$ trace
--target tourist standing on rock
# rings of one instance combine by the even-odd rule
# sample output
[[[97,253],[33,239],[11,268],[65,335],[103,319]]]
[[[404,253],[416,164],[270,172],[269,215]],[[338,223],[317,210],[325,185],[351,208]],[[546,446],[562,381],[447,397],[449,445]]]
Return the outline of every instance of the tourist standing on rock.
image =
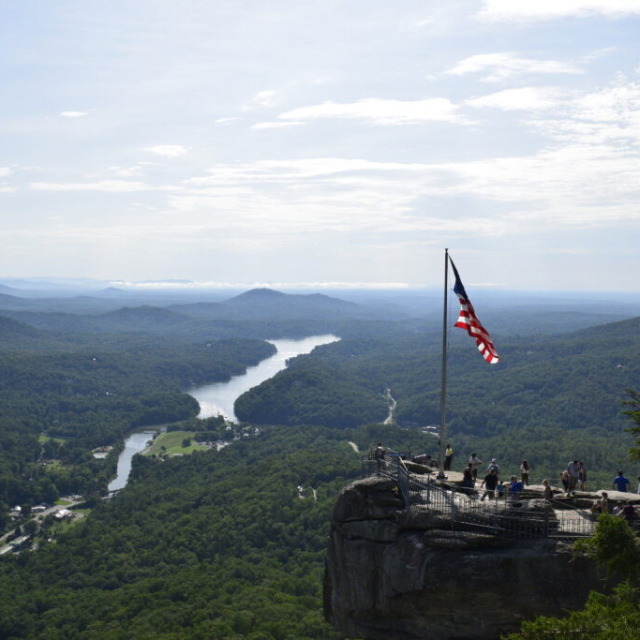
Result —
[[[497,496],[498,500],[503,499],[504,499],[506,490],[506,487],[503,480],[501,479],[500,479],[497,486]]]
[[[482,461],[478,458],[475,452],[471,454],[471,455],[468,461],[472,468],[473,479],[474,483],[477,478],[478,468],[482,463]]]
[[[565,493],[569,494],[569,484],[570,482],[569,475],[568,471],[564,470],[566,471],[561,472],[560,477],[561,482],[563,486]]]
[[[496,489],[498,482],[498,476],[496,470],[492,469],[485,477],[483,481],[481,486],[485,486],[485,491],[481,498],[482,502],[487,495],[490,500],[494,498]]]
[[[444,469],[446,470],[450,470],[452,462],[453,454],[454,453],[451,444],[447,444],[446,447],[445,454]]]
[[[524,486],[529,485],[529,475],[531,470],[531,466],[527,460],[523,460],[520,469],[521,480]]]
[[[618,475],[614,478],[613,482],[613,486],[617,491],[622,492],[626,492],[629,490],[630,482],[623,474],[623,471],[618,471]]]
[[[383,468],[383,464],[386,452],[381,442],[378,442],[374,451],[373,452],[373,458],[376,462],[378,471],[379,471]]]
[[[378,442],[375,449],[373,453],[373,458],[376,459],[380,459],[384,458],[386,452],[381,442]]]
[[[543,490],[543,499],[550,502],[552,500],[552,496],[553,496],[552,490],[547,479],[542,480]]]
[[[475,484],[473,476],[473,468],[471,463],[468,463],[468,467],[464,469],[463,474],[462,486],[465,492],[470,495],[473,488],[474,488]]]
[[[586,466],[583,462],[579,462],[578,477],[579,485],[581,491],[586,491],[587,470]]]
[[[521,481],[518,480],[516,475],[511,476],[511,481],[509,486],[509,490],[510,496],[513,500],[517,500],[521,491],[523,490],[523,485]]]
[[[568,493],[575,492],[576,484],[577,486],[579,464],[577,460],[573,460],[572,462],[568,463],[567,467],[567,471],[569,475],[569,486]]]
[[[488,466],[487,471],[489,473],[491,473],[491,471],[495,471],[498,476],[500,473],[500,468],[495,458],[493,458]]]

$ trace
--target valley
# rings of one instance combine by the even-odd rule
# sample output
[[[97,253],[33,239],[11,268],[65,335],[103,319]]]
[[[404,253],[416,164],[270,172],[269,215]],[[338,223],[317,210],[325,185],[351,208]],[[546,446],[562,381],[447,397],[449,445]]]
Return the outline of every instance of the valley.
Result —
[[[320,612],[324,547],[332,504],[345,484],[359,477],[361,460],[380,439],[400,450],[437,456],[437,440],[426,427],[438,424],[440,336],[427,307],[417,314],[407,304],[392,318],[382,296],[378,311],[322,297],[256,291],[240,295],[240,302],[190,303],[176,309],[124,306],[97,321],[75,309],[48,328],[49,310],[0,317],[1,397],[6,409],[0,420],[0,524],[5,532],[21,525],[32,532],[31,550],[5,554],[0,562],[0,637],[107,637],[125,626],[135,634],[163,631],[169,637],[334,637]],[[493,331],[504,362],[489,370],[461,335],[451,334],[448,433],[454,449],[453,469],[461,469],[470,451],[478,451],[482,459],[498,458],[504,469],[517,469],[524,456],[532,462],[535,483],[548,476],[556,484],[558,474],[575,455],[586,461],[590,488],[606,487],[618,466],[633,470],[627,454],[633,440],[621,410],[626,388],[640,388],[638,317],[558,333],[558,316],[526,313],[514,333]],[[74,494],[87,515],[63,530],[9,515],[16,505],[25,509]],[[125,453],[123,440],[134,431],[140,443]],[[546,330],[521,334],[528,321]],[[159,424],[166,433],[147,448]],[[104,459],[91,455],[95,448],[106,448]],[[118,489],[117,496],[106,502],[107,491]],[[593,320],[603,318],[598,305]]]

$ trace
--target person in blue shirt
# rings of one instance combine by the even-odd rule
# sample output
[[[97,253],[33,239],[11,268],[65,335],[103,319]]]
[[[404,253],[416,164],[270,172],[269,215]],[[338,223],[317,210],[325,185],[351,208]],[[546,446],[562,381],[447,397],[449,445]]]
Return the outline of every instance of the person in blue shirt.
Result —
[[[511,476],[511,481],[509,485],[509,493],[512,500],[517,500],[524,487],[522,482],[518,480],[516,476]]]
[[[618,476],[614,478],[613,482],[613,486],[617,491],[622,492],[627,492],[630,485],[630,481],[623,475],[623,471],[619,471]]]

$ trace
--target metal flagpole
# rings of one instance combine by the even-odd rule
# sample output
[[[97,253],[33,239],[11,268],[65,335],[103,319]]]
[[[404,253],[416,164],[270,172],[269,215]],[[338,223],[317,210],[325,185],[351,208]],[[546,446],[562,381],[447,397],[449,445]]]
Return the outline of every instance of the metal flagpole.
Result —
[[[441,384],[440,413],[439,448],[439,464],[438,479],[446,479],[444,471],[445,449],[446,405],[447,373],[447,332],[448,328],[447,324],[448,320],[447,316],[448,306],[448,248],[445,248],[444,294],[443,319],[442,348],[442,361]]]

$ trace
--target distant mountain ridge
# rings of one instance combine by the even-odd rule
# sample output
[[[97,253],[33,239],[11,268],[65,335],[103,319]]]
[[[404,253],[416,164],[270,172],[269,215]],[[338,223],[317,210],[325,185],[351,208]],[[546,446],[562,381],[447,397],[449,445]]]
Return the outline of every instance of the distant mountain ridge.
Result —
[[[370,309],[358,304],[322,294],[290,294],[267,288],[255,288],[222,302],[169,305],[168,309],[203,319],[232,320],[287,320],[305,318],[313,319],[366,318],[376,314]]]
[[[57,342],[57,338],[51,333],[44,329],[37,328],[9,317],[0,315],[0,349],[12,351],[15,350],[38,350],[44,345],[50,346]]]

